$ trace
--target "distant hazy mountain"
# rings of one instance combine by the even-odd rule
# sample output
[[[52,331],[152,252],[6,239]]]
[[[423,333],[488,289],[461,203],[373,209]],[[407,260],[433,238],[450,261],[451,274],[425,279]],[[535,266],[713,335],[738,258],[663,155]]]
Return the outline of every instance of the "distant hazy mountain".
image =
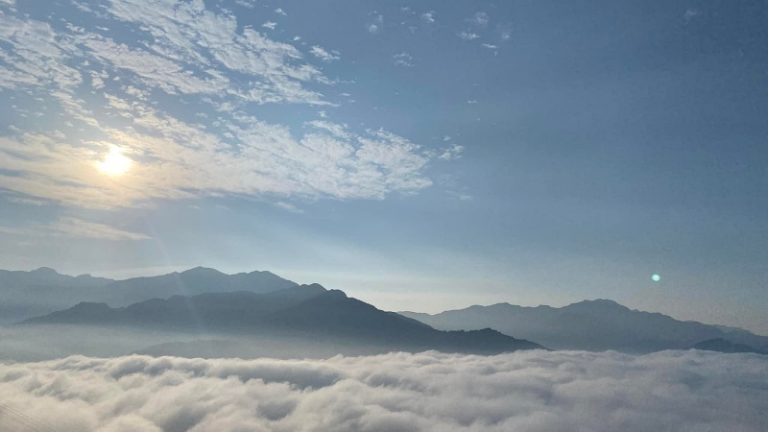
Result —
[[[41,315],[72,306],[82,301],[101,302],[114,306],[123,306],[133,303],[154,298],[164,298],[176,295],[192,295],[213,292],[247,291],[263,293],[296,286],[294,282],[286,280],[266,271],[228,275],[213,269],[198,267],[180,273],[176,272],[159,276],[134,278],[118,281],[84,275],[75,277],[60,274],[49,268],[42,268],[31,271],[12,271],[0,270],[0,323],[16,322],[31,317]]]
[[[201,267],[197,267],[183,272],[151,277],[141,277],[118,281],[112,283],[106,287],[107,297],[102,300],[81,299],[82,302],[87,300],[107,303],[113,306],[123,306],[149,299],[158,298],[165,298],[176,295],[191,295],[222,292],[243,291],[259,293],[265,293],[297,286],[295,282],[284,279],[268,271],[255,271],[248,273],[226,274],[214,269]]]
[[[127,327],[144,330],[171,331],[205,334],[229,334],[271,336],[337,343],[376,347],[382,350],[400,350],[415,351],[434,349],[451,352],[495,353],[524,349],[541,348],[534,343],[513,338],[490,329],[471,331],[439,331],[419,322],[392,312],[385,312],[336,290],[328,290],[317,284],[296,286],[267,293],[240,292],[214,293],[191,296],[174,296],[167,299],[153,299],[114,309],[103,303],[82,302],[71,308],[26,321],[27,324],[56,324]]]
[[[702,341],[719,338],[735,343],[747,345],[758,350],[768,351],[768,337],[756,335],[744,330],[704,324],[690,321],[680,321],[662,314],[632,310],[611,300],[584,301],[559,308],[547,306],[525,307],[504,303],[487,306],[472,306],[465,309],[448,311],[433,315],[409,312],[400,312],[405,316],[411,317],[436,328],[446,330],[493,328],[507,334],[535,341],[553,349],[614,350],[629,352],[649,352],[667,349],[687,349]]]
[[[700,342],[694,345],[692,348],[702,350],[714,351],[726,353],[749,353],[768,354],[768,351],[760,350],[745,344],[736,343],[722,338],[716,338]]]
[[[93,277],[89,275],[83,275],[75,277],[60,274],[52,269],[44,267],[30,271],[14,271],[0,270],[0,323],[9,323],[71,305],[82,299],[94,298],[94,294],[101,292],[104,287],[113,281],[109,279]]]

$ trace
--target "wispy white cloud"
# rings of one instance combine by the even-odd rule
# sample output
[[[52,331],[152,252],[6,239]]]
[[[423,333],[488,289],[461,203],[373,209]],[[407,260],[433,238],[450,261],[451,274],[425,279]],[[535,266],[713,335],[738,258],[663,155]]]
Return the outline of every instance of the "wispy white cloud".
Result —
[[[400,52],[402,53],[394,54],[393,58],[395,65],[399,66],[408,67],[413,67],[413,57],[406,52]]]
[[[459,33],[456,34],[464,41],[485,40],[481,45],[486,48],[497,50],[500,43],[508,41],[511,37],[511,26],[507,23],[496,23],[491,30],[491,16],[487,13],[483,11],[478,11],[464,21],[469,24]]]
[[[143,234],[116,228],[105,224],[88,221],[72,217],[61,217],[54,222],[49,224],[37,224],[11,227],[5,226],[0,226],[0,233],[11,235],[18,235],[26,238],[35,237],[61,237],[84,238],[119,241],[122,240],[145,240],[151,238]]]
[[[510,40],[512,35],[512,31],[510,27],[506,25],[499,27],[499,36],[500,40],[504,42]]]
[[[278,7],[273,11],[277,14],[283,16],[287,16],[287,14],[283,9]]]
[[[383,15],[379,14],[375,14],[372,21],[366,24],[366,28],[369,33],[374,34],[381,33],[379,32],[383,31],[384,19]]]
[[[701,15],[701,11],[697,9],[691,8],[687,8],[683,15],[683,20],[687,23],[691,21]]]
[[[90,238],[112,240],[143,240],[151,238],[146,235],[116,228],[104,224],[86,221],[81,219],[70,217],[59,218],[58,221],[48,228],[62,235],[71,237]]]
[[[534,351],[487,357],[443,354],[432,352],[416,354],[396,353],[364,357],[335,357],[327,360],[215,359],[134,356],[100,359],[80,356],[35,363],[0,364],[0,393],[4,395],[0,429],[21,432],[52,430],[63,432],[102,431],[159,431],[184,430],[199,432],[248,430],[271,431],[310,430],[347,431],[456,431],[620,431],[632,432],[663,431],[761,432],[768,419],[768,401],[764,379],[768,372],[768,359],[764,356],[672,351],[643,356],[603,353]]]
[[[0,48],[0,88],[15,89],[33,86],[48,88],[55,87],[70,89],[76,86],[82,81],[82,77],[78,70],[66,65],[64,60],[68,53],[75,48],[72,37],[58,35],[48,23],[31,20],[24,20],[5,14],[0,14],[0,39],[14,49],[9,50]]]
[[[306,123],[307,125],[324,131],[329,133],[333,136],[338,138],[347,139],[351,138],[352,135],[349,133],[346,126],[323,120],[314,120]],[[321,117],[326,117],[326,116],[321,114]]]
[[[311,122],[312,128],[295,131],[284,125],[266,122],[254,116],[249,108],[254,104],[291,103],[313,105],[330,105],[318,89],[335,85],[309,60],[338,60],[338,53],[314,46],[307,57],[291,43],[279,42],[247,26],[241,26],[230,12],[208,10],[202,1],[149,3],[138,0],[111,0],[99,12],[134,32],[136,43],[118,42],[107,29],[54,28],[50,24],[10,14],[0,15],[0,86],[44,98],[62,110],[63,131],[16,131],[0,138],[0,180],[4,189],[69,205],[105,208],[129,205],[155,199],[173,199],[228,194],[238,194],[345,199],[380,199],[392,193],[412,193],[433,184],[425,172],[434,155],[405,138],[384,130],[352,131],[337,124]],[[98,171],[98,162],[116,145],[131,162],[131,168],[119,177],[111,178]],[[209,111],[187,116],[172,113],[181,104]],[[170,107],[158,102],[157,93],[174,100]],[[383,16],[375,15],[373,23],[383,24]],[[83,92],[96,95],[85,100]]]
[[[447,192],[450,195],[461,201],[469,201],[473,200],[473,198],[471,194],[462,191],[452,190],[448,189]]]
[[[263,103],[286,102],[319,104],[323,102],[320,94],[305,87],[310,82],[329,83],[319,70],[301,61],[302,55],[293,45],[275,41],[249,27],[244,27],[239,32],[236,18],[231,14],[208,11],[202,2],[168,3],[152,4],[139,0],[113,0],[107,10],[117,19],[138,25],[152,36],[154,43],[149,45],[155,54],[171,59],[189,67],[187,74],[192,79],[198,76],[222,77],[226,79],[234,73],[245,74],[252,78],[249,87],[232,89],[228,92],[244,99]]]
[[[345,198],[382,198],[392,192],[413,192],[432,184],[422,171],[429,161],[429,155],[407,139],[382,130],[353,134],[331,123],[312,122],[316,130],[297,137],[286,127],[261,121],[251,116],[235,112],[231,120],[222,121],[221,127],[227,131],[223,136],[208,132],[200,127],[160,113],[138,100],[110,96],[111,109],[132,123],[130,129],[102,128],[108,139],[75,146],[63,139],[48,135],[24,135],[18,141],[0,137],[0,152],[7,155],[0,160],[1,169],[23,171],[24,176],[2,176],[4,186],[18,192],[71,204],[92,207],[114,207],[156,198],[179,198],[226,193]],[[131,169],[118,179],[111,179],[98,172],[97,164],[113,146],[119,146],[134,163]]]
[[[272,21],[268,21],[264,23],[263,23],[261,27],[271,30],[273,30],[277,27],[277,23]]]
[[[425,23],[431,24],[435,22],[436,20],[436,15],[435,11],[430,10],[421,14],[420,17]]]
[[[299,214],[304,213],[304,211],[295,205],[291,203],[283,201],[279,201],[275,203],[275,207],[276,206],[282,209],[290,212]]]
[[[234,0],[235,4],[247,8],[252,9],[256,7],[255,0]]]
[[[463,146],[457,144],[453,144],[442,152],[438,157],[439,158],[445,160],[452,160],[460,158],[463,154],[464,148]]]
[[[490,18],[487,13],[482,11],[478,11],[467,21],[479,27],[484,27],[488,25]]]
[[[80,39],[81,43],[88,48],[93,56],[116,68],[133,73],[147,85],[155,86],[170,94],[183,93],[191,94],[200,93],[216,94],[227,90],[230,83],[226,77],[212,70],[205,73],[200,77],[196,76],[190,69],[185,70],[183,65],[158,55],[142,50],[130,48],[123,44],[118,44],[110,40],[94,36]]]
[[[339,60],[340,56],[335,52],[330,52],[319,46],[316,45],[311,47],[310,54],[321,60],[325,62],[329,62]]]

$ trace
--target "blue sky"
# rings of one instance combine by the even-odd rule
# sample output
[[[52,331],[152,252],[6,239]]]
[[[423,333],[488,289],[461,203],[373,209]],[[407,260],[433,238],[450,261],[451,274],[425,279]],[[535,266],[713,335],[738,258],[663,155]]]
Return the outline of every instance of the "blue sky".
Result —
[[[768,6],[763,2],[631,1],[609,2],[340,2],[196,1],[179,3],[120,0],[101,2],[0,0],[0,267],[24,270],[47,265],[65,272],[127,277],[204,265],[230,272],[266,269],[300,282],[320,282],[385,308],[436,311],[477,303],[564,304],[586,298],[611,298],[632,307],[663,312],[682,318],[743,326],[768,335],[768,172]]]

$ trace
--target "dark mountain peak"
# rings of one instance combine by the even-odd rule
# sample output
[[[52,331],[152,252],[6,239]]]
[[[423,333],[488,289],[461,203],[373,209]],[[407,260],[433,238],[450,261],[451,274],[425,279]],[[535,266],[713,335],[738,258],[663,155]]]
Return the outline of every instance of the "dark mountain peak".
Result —
[[[188,276],[194,276],[213,275],[217,276],[221,275],[225,275],[225,274],[216,269],[200,266],[196,266],[198,267],[191,268],[180,273],[181,275]]]
[[[49,267],[41,267],[31,271],[29,272],[35,274],[39,275],[52,276],[56,276],[60,275],[57,271]]]
[[[624,307],[617,302],[613,300],[604,298],[596,298],[598,299],[585,300],[575,303],[576,304],[589,304],[602,305],[615,306],[619,306]]]
[[[481,329],[468,331],[471,333],[474,333],[480,335],[501,335],[502,333],[498,331],[491,328],[486,327]]]
[[[514,307],[512,305],[506,302],[500,302],[502,303],[497,303],[486,306],[478,305],[474,305],[469,307],[469,309],[476,309],[480,310],[488,308],[489,309],[505,309],[510,307]]]
[[[70,323],[97,322],[102,319],[110,317],[114,310],[105,303],[89,302],[80,302],[71,308],[51,313],[51,314],[23,321],[21,324],[35,324],[58,323],[66,324]]]
[[[672,349],[689,349],[697,343],[715,338],[722,338],[732,342],[749,346],[768,353],[768,337],[759,336],[744,330],[723,328],[691,321],[680,321],[664,314],[647,312],[629,308],[609,299],[595,299],[577,302],[566,306],[553,308],[548,306],[526,307],[498,304],[485,307],[475,306],[461,310],[454,310],[432,315],[407,313],[405,315],[442,330],[474,329],[490,327],[510,335],[536,341],[550,348],[557,349],[615,350],[636,353]],[[717,350],[734,349],[746,349],[745,347],[727,348],[724,344],[712,342],[713,347],[721,346]]]
[[[568,310],[583,310],[606,311],[610,310],[617,311],[628,311],[628,308],[610,299],[595,299],[591,300],[585,300],[568,305],[562,308]]]
[[[107,311],[112,309],[105,303],[98,302],[79,302],[69,310],[80,312]]]
[[[513,346],[517,349],[547,349],[536,343],[522,339],[517,339],[497,331],[490,328],[484,328],[477,330],[457,330],[443,332],[452,340],[448,342],[448,346],[463,346],[465,351],[483,354],[493,354],[505,351],[498,348],[501,346]]]
[[[501,302],[489,305],[474,305],[461,309],[445,311],[445,312],[434,314],[411,312],[402,312],[408,315],[420,315],[428,317],[433,317],[447,313],[459,313],[463,312],[484,313],[492,312],[493,313],[513,313],[535,311],[550,311],[558,309],[548,305],[528,306],[524,306],[513,304],[506,302]],[[599,302],[601,300],[595,300]],[[611,302],[609,299],[607,302]]]
[[[260,275],[274,277],[280,278],[280,276],[276,275],[276,274],[269,271],[263,270],[256,270],[249,272],[245,273],[245,274],[254,276],[256,275]]]
[[[497,311],[503,311],[515,309],[516,310],[526,309],[526,307],[517,305],[514,305],[507,302],[500,302],[502,303],[497,303],[487,306],[487,309]],[[482,308],[482,306],[479,307]]]
[[[337,289],[330,289],[332,290],[327,290],[326,295],[327,296],[333,298],[344,299],[348,298],[348,297],[345,292],[342,291]],[[314,284],[312,285],[316,285],[318,284]]]
[[[766,352],[745,344],[737,343],[731,341],[723,338],[713,338],[695,344],[692,348],[694,349],[712,351],[727,353],[749,353],[768,354],[768,352]]]

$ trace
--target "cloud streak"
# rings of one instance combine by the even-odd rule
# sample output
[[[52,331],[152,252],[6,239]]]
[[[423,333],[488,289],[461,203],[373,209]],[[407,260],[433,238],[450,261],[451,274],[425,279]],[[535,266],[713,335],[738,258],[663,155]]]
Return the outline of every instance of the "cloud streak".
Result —
[[[146,235],[117,228],[104,224],[84,220],[72,217],[62,217],[50,224],[39,224],[31,226],[17,227],[8,227],[0,226],[0,233],[12,235],[18,235],[26,237],[41,237],[45,238],[50,236],[59,237],[85,238],[117,241],[122,240],[146,240],[151,238]]]
[[[3,400],[0,429],[20,431],[191,431],[393,431],[627,431],[760,431],[768,420],[768,386],[763,378],[768,374],[767,357],[697,352],[665,352],[636,357],[616,353],[552,352],[535,351],[488,357],[441,354],[433,352],[417,354],[396,353],[367,357],[336,357],[326,360],[217,359],[213,360],[136,356],[101,359],[77,357],[38,363],[19,363],[0,365],[0,394]]]
[[[310,53],[317,58],[325,62],[329,62],[339,60],[340,56],[334,52],[330,52],[319,46],[316,45],[311,47]]]

